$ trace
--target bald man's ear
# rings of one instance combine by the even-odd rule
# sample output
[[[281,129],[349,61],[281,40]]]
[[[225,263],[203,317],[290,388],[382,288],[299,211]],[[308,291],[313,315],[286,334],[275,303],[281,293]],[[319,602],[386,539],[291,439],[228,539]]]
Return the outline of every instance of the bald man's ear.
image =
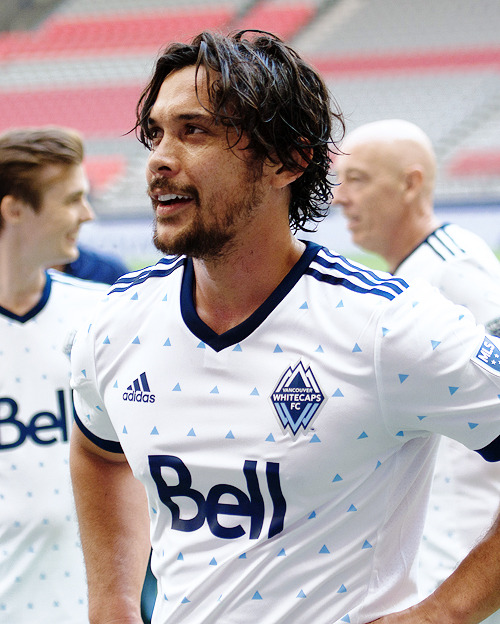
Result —
[[[410,167],[404,173],[404,190],[405,196],[408,202],[413,202],[422,192],[424,184],[424,172],[422,168],[417,166]]]

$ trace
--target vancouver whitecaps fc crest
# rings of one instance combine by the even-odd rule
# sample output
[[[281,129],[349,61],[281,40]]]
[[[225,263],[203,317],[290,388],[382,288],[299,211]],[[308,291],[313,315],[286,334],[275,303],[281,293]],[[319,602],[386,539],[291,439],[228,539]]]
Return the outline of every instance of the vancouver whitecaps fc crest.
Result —
[[[310,367],[305,368],[300,360],[294,367],[290,367],[285,371],[271,395],[270,399],[276,412],[283,429],[294,435],[302,428],[305,433],[324,404],[326,399]]]

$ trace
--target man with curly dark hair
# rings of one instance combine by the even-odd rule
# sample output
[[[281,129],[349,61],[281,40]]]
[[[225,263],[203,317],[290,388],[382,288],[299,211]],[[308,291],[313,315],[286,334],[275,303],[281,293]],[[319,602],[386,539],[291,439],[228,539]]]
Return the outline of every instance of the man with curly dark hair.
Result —
[[[470,316],[425,285],[409,286],[404,280],[372,271],[294,235],[315,225],[331,198],[330,157],[343,133],[343,121],[318,73],[283,42],[268,33],[250,31],[227,36],[204,31],[189,44],[172,44],[163,53],[137,107],[137,133],[150,152],[146,175],[155,218],[155,244],[167,255],[154,266],[120,278],[75,342],[72,361],[77,417],[72,439],[72,473],[89,583],[91,624],[139,624],[139,592],[152,539],[152,564],[159,590],[152,621],[156,624],[299,624],[366,623],[379,618],[381,624],[477,622],[500,606],[499,530],[492,532],[437,592],[416,607],[416,557],[439,434],[450,435],[491,461],[499,460],[500,340],[486,335]]]

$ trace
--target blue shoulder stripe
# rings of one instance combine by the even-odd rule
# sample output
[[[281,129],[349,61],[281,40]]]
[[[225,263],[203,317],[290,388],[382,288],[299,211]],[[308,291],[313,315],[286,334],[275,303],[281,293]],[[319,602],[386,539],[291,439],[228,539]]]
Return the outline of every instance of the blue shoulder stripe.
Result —
[[[125,275],[118,279],[114,286],[108,293],[123,292],[146,281],[150,278],[158,278],[168,276],[178,268],[184,265],[185,261],[184,257],[175,256],[163,258],[155,265],[139,271]]]
[[[334,255],[323,248],[323,254],[318,254],[306,273],[323,282],[342,286],[356,292],[376,294],[391,300],[408,288],[408,284],[402,279],[383,274],[379,274],[369,269],[354,263],[341,256]],[[321,268],[319,269],[313,266],[317,263]]]

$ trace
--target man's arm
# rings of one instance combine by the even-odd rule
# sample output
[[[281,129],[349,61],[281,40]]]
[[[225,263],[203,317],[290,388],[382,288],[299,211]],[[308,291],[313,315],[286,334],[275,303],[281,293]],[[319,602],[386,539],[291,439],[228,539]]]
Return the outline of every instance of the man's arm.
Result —
[[[145,490],[141,483],[135,479],[124,455],[105,451],[95,445],[75,426],[72,433],[70,463],[75,500],[86,567],[89,596],[89,618],[91,624],[142,624],[140,609],[140,598],[150,550],[148,509]]]
[[[500,513],[494,524],[484,538],[469,554],[456,569],[430,596],[410,609],[377,619],[377,624],[477,624],[500,608]]]

